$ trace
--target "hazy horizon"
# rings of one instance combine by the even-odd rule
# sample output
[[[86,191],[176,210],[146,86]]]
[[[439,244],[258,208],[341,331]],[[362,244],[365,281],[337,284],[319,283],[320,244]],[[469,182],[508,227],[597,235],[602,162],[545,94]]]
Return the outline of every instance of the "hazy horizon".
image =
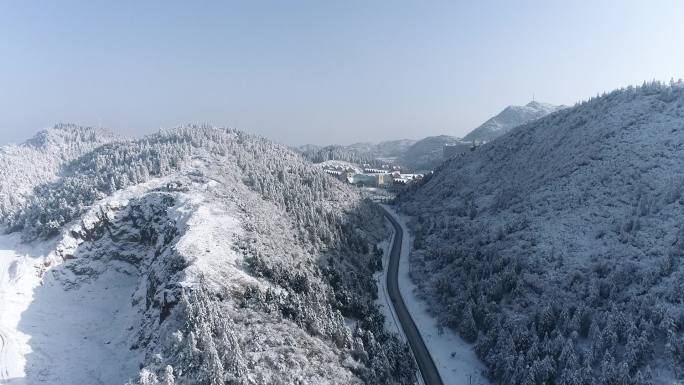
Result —
[[[124,135],[140,135],[190,122],[205,122],[249,131],[288,145],[370,142],[440,135],[462,136],[509,105],[524,105],[533,98],[546,103],[571,105],[603,92],[653,79],[665,81],[684,77],[684,53],[676,47],[677,36],[684,36],[684,26],[677,18],[684,13],[684,3],[658,0],[643,8],[639,2],[603,1],[596,3],[551,4],[536,1],[483,3],[478,5],[435,2],[293,2],[205,3],[202,8],[178,2],[100,3],[70,1],[63,3],[0,3],[0,90],[0,144],[19,143],[57,122],[106,127]]]

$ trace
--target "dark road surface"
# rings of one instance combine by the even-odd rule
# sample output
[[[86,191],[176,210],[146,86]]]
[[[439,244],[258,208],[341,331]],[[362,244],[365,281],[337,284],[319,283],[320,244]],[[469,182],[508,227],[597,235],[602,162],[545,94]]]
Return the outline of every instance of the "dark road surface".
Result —
[[[399,261],[403,236],[403,231],[399,224],[385,208],[381,206],[385,213],[385,215],[392,224],[395,230],[395,236],[390,255],[387,277],[387,283],[388,293],[394,308],[418,365],[422,376],[426,385],[443,385],[442,380],[429,352],[426,347],[422,338],[400,294],[398,283],[398,273]]]

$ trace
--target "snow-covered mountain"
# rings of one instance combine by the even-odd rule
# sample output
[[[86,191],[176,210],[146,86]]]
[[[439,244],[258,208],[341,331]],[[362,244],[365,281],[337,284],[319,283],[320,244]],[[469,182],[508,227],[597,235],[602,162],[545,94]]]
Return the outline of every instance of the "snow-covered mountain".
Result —
[[[331,177],[293,152],[270,141],[233,130],[203,126],[188,126],[154,134],[138,140],[121,140],[96,147],[62,166],[61,171],[26,194],[24,204],[9,207],[2,217],[14,232],[0,238],[0,383],[53,384],[285,384],[407,384],[412,382],[416,368],[407,346],[384,329],[384,321],[373,300],[377,297],[373,273],[380,257],[375,244],[387,235],[382,216],[354,190]],[[81,129],[67,127],[69,139]],[[28,168],[31,157],[15,161]],[[11,181],[1,181],[3,188],[12,189]]]
[[[488,142],[508,132],[513,128],[555,112],[566,107],[533,101],[524,106],[509,106],[495,116],[486,121],[480,126],[472,131],[463,138],[466,141]]]
[[[474,349],[488,368],[490,378],[504,384],[679,384],[684,378],[684,128],[684,84],[663,85],[657,83],[619,90],[529,123],[460,158],[448,161],[420,186],[399,198],[402,211],[414,217],[415,242],[411,257],[412,277],[444,325],[458,331],[463,337],[475,343]]]
[[[65,164],[102,145],[116,140],[115,136],[109,131],[105,129],[78,126],[66,124],[60,124],[40,132],[30,140],[18,145],[9,145],[0,147],[0,202],[0,220],[24,202],[28,193],[37,185],[55,179]]]
[[[459,138],[446,135],[440,135],[423,138],[410,146],[397,158],[397,163],[414,170],[421,171],[431,170],[441,164],[444,159],[443,155],[445,146],[449,145],[464,144]]]

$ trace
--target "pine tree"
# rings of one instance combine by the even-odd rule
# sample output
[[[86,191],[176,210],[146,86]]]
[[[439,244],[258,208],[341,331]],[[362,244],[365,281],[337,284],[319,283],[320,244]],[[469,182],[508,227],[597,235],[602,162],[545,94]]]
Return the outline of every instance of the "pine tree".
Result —
[[[163,385],[175,385],[175,377],[173,371],[173,367],[169,365],[167,365],[164,370],[163,383]]]
[[[461,319],[459,329],[461,335],[467,342],[473,343],[477,340],[478,334],[474,318],[473,317],[470,303],[466,308]]]

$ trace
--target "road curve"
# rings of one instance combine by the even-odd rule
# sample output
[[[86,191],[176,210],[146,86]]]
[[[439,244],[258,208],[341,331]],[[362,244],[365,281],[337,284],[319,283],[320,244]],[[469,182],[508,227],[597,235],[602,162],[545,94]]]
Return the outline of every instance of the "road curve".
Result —
[[[398,283],[398,275],[399,261],[401,254],[403,235],[403,231],[400,225],[388,211],[386,208],[380,205],[386,217],[394,227],[395,232],[394,241],[391,249],[387,275],[387,288],[390,299],[413,354],[416,360],[423,379],[426,385],[443,385],[442,380],[429,352],[408,310],[400,293]]]

